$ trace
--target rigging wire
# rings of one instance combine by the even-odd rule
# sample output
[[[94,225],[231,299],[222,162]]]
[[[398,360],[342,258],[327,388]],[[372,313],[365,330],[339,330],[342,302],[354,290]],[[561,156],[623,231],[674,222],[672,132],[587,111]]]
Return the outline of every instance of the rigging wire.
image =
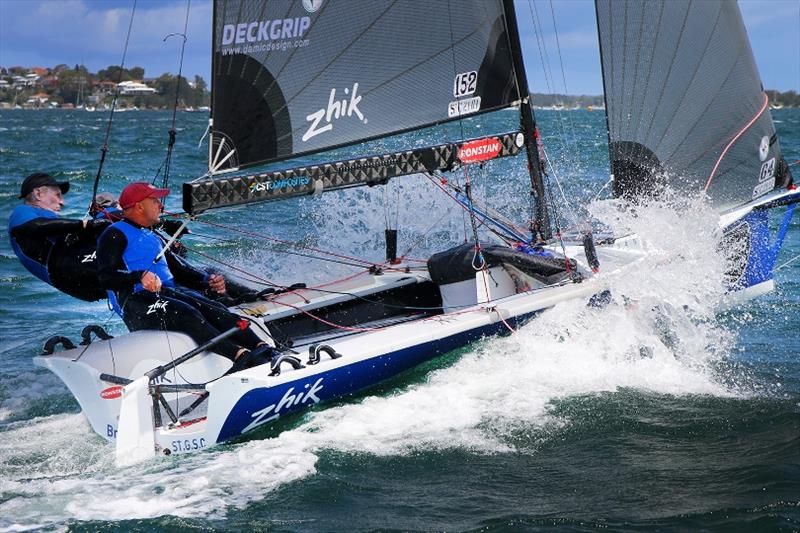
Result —
[[[780,270],[792,263],[800,259],[800,253],[793,258],[776,268],[774,268],[773,272]]]
[[[331,284],[348,280],[361,275],[368,274],[366,270],[338,280],[318,286],[308,287],[294,291],[288,291],[280,294],[296,293],[300,290],[304,290],[318,292],[326,294],[348,296],[361,301],[374,304],[379,304],[387,308],[412,311],[437,311],[444,308],[441,306],[418,306],[393,304],[384,300],[375,299],[350,292],[333,290],[323,288]],[[187,247],[187,249],[223,266],[239,273],[248,275],[253,279],[249,280],[262,285],[269,285],[283,289],[289,288],[271,282],[265,278],[247,271],[227,262],[203,253],[194,248]],[[468,308],[474,307],[475,304],[464,304],[460,305],[449,305],[448,308],[457,309],[469,309],[467,312],[475,311]],[[263,300],[278,305],[294,306],[273,299]],[[548,289],[553,286],[529,289],[527,292],[534,292]]]
[[[364,264],[355,263],[336,259],[312,255],[290,250],[278,250],[276,246],[272,251],[289,255],[339,264],[356,268],[365,268]],[[222,242],[228,241],[227,239],[193,232],[193,235],[207,239]],[[202,256],[213,259],[212,257],[187,246],[183,243],[180,243],[187,249],[197,253]]]
[[[572,207],[567,199],[560,180],[557,173],[556,168],[552,163],[552,161],[547,153],[543,147],[542,151],[544,152],[546,160],[551,166],[553,179],[555,182],[558,188],[565,207],[566,211],[569,215],[570,221],[572,224],[577,225],[578,223]]]
[[[449,193],[444,189],[447,187],[460,194],[464,194],[463,189],[459,186],[451,183],[438,172],[434,172],[433,176],[429,176],[430,180],[441,189],[465,211],[468,210],[458,198]],[[529,230],[528,229],[518,225],[506,217],[489,206],[473,200],[473,203],[481,210],[489,214],[491,218],[496,220],[522,234]],[[439,178],[439,182],[433,179],[433,177]]]
[[[101,148],[101,156],[96,176],[94,182],[91,206],[95,204],[101,175],[108,148],[108,142],[113,121],[113,117],[116,105],[119,95],[119,86],[124,68],[136,8],[137,0],[134,0],[122,57],[122,61],[118,71],[118,76],[117,85],[112,103],[103,144]]]
[[[551,95],[555,95],[555,83],[540,16],[534,0],[528,0],[528,5],[538,49],[544,79],[547,90]],[[564,114],[563,109],[557,108],[555,122],[562,140],[562,148],[565,153],[580,153],[577,144],[577,136],[575,127],[570,113]],[[559,178],[555,161],[548,156],[542,143],[539,148],[544,157],[545,162],[550,168],[558,188],[566,210],[570,215],[570,221],[575,225],[574,207],[568,202]],[[564,93],[568,93],[566,77],[552,0],[549,3],[556,42],[556,46],[564,89]],[[562,119],[566,115],[566,121]],[[553,194],[549,194],[551,200]]]
[[[458,204],[465,213],[470,213],[470,217],[477,226],[478,227],[485,227],[502,238],[502,235],[493,230],[492,228],[488,227],[484,221],[479,221],[474,215],[473,209],[462,202],[445,189],[443,185],[434,180],[432,176],[427,177],[444,192],[448,196]],[[450,183],[447,180],[442,178],[444,184]],[[466,241],[466,233],[465,235],[465,243]]]
[[[275,242],[302,249],[309,250],[314,252],[331,256],[361,264],[367,267],[375,265],[375,262],[365,260],[342,254],[335,252],[328,251],[294,242],[285,240],[232,226],[228,226],[206,220],[197,219],[196,222],[219,228],[228,230],[250,236]]]
[[[173,106],[171,126],[168,132],[169,137],[166,156],[161,166],[156,172],[153,178],[152,183],[154,184],[163,168],[162,188],[167,188],[169,181],[169,175],[173,150],[176,139],[176,118],[180,92],[182,76],[182,68],[184,60],[185,51],[185,47],[187,40],[188,24],[191,2],[191,0],[187,0],[187,4],[184,27],[184,33],[171,33],[165,36],[163,40],[165,42],[171,37],[178,36],[182,37],[178,74],[176,79],[175,98]]]
[[[558,55],[561,72],[565,95],[569,94],[566,77],[560,45],[559,34],[556,24],[556,19],[553,6],[553,1],[550,0],[549,3],[556,42],[556,47]],[[567,113],[566,115],[568,119],[571,136],[568,139],[571,145],[576,151],[572,153],[577,153],[577,137],[573,119],[571,113]]]
[[[542,67],[542,71],[548,93],[555,96],[555,84],[553,76],[543,30],[536,6],[534,0],[529,0],[528,4],[533,25],[534,33],[536,37],[540,60]],[[568,138],[568,136],[562,118],[563,110],[555,108],[557,118],[556,123],[563,140]]]

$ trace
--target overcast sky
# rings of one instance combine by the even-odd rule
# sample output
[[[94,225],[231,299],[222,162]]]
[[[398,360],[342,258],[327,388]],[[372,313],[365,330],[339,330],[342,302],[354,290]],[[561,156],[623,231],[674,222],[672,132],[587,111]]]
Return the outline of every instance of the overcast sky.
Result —
[[[121,62],[133,0],[0,0],[0,66],[54,66],[61,63],[72,64],[84,63],[92,72]],[[592,0],[552,0],[566,80],[566,92],[561,74],[549,0],[516,0],[531,91],[598,95],[603,93]],[[740,5],[765,88],[800,91],[800,0],[741,0]],[[169,33],[183,32],[187,0],[138,0],[125,66],[143,66],[147,77],[156,77],[166,72],[177,73],[181,38],[162,39]],[[201,75],[209,82],[210,65],[211,0],[192,0],[183,73],[188,76]],[[541,74],[541,61],[531,22],[534,9],[541,22],[554,79],[548,86]]]

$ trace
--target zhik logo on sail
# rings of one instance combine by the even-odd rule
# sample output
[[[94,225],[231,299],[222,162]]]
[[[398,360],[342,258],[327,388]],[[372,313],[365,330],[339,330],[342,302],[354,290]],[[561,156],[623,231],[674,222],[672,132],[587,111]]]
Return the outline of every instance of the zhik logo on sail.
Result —
[[[323,107],[307,116],[306,120],[312,123],[302,137],[302,141],[306,141],[318,135],[333,129],[333,121],[346,117],[350,117],[354,115],[366,125],[367,121],[358,106],[362,99],[362,96],[358,94],[359,83],[354,83],[351,89],[344,88],[346,98],[339,100],[337,97],[337,92],[335,88],[330,91],[327,107]]]

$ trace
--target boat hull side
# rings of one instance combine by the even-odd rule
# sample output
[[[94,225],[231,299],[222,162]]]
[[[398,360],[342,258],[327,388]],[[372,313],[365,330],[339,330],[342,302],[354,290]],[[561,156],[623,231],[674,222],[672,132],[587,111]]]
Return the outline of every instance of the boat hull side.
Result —
[[[418,344],[300,379],[275,386],[255,388],[245,393],[232,408],[216,438],[217,442],[234,438],[290,413],[296,412],[321,402],[346,396],[379,383],[413,367],[473,342],[483,337],[508,331],[507,326],[501,321],[475,328],[428,342]],[[532,312],[505,320],[510,325],[518,325],[532,318],[542,310]]]

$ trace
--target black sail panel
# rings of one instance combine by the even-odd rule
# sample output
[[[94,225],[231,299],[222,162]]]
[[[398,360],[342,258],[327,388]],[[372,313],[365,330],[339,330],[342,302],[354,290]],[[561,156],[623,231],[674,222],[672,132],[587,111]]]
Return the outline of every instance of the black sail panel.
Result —
[[[216,0],[213,39],[212,132],[216,145],[223,141],[223,150],[212,149],[210,168],[215,172],[288,158],[453,120],[468,114],[506,107],[519,99],[500,0],[241,0]],[[235,150],[234,156],[220,163],[230,149]]]
[[[715,208],[723,210],[744,204],[777,188],[786,186],[791,178],[781,156],[780,148],[741,15],[735,2],[716,0],[693,1],[689,0],[596,0],[598,24],[609,130],[609,149],[616,196],[656,195],[664,186],[689,193],[706,192]]]

